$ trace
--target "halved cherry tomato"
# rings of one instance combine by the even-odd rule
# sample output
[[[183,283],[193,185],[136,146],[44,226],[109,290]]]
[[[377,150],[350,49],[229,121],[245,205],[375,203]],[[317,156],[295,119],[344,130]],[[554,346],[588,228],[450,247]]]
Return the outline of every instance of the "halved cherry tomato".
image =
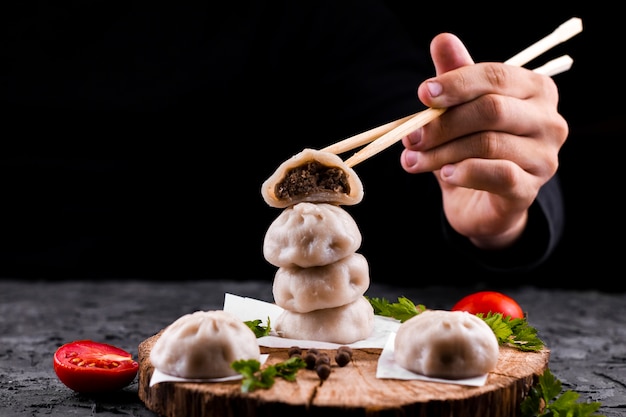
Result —
[[[521,306],[512,298],[502,293],[494,291],[481,291],[465,296],[452,307],[452,311],[466,311],[474,314],[481,313],[485,315],[490,312],[495,313],[500,313],[505,317],[509,316],[512,318],[524,318],[525,316]]]
[[[54,355],[54,369],[61,382],[74,391],[86,393],[104,392],[122,389],[131,383],[136,376],[139,368],[138,363],[132,359],[132,354],[112,345],[88,340],[79,340],[65,344],[58,348]]]

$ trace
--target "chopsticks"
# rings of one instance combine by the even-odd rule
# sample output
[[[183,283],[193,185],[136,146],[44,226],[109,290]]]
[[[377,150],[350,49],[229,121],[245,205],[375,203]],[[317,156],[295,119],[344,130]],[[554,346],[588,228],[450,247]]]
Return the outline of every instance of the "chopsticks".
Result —
[[[382,151],[400,140],[405,136],[438,117],[445,112],[446,108],[429,108],[424,110],[366,131],[323,148],[322,151],[339,154],[349,151],[363,145],[369,144],[344,161],[348,167],[352,167]],[[580,18],[572,18],[562,24],[551,33],[504,62],[510,65],[521,66],[529,62],[551,48],[569,39],[582,31],[582,22]],[[534,71],[545,75],[552,76],[568,70],[573,62],[571,57],[565,55],[548,62]]]

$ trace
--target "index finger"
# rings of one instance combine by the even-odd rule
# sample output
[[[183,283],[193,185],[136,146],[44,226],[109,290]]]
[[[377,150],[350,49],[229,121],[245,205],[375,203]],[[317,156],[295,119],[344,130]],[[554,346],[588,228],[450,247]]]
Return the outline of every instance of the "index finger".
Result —
[[[526,99],[550,89],[549,84],[554,84],[550,77],[535,72],[527,69],[501,63],[488,62],[469,65],[452,70],[424,81],[418,88],[418,97],[427,107],[444,108],[471,101],[483,95],[490,94],[506,95],[521,99]]]

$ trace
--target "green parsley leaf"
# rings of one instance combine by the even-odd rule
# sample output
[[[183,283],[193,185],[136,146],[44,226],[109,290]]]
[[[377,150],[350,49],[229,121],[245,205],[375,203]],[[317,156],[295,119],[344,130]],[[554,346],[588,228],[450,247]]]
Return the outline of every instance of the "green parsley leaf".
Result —
[[[236,361],[231,364],[232,368],[243,376],[241,388],[241,392],[251,392],[257,389],[267,389],[273,386],[276,377],[280,377],[288,381],[295,381],[298,370],[306,367],[306,362],[300,356],[293,356],[286,360],[273,365],[270,365],[261,370],[261,365],[259,361],[253,359],[249,360],[242,360]]]
[[[424,305],[415,305],[412,301],[405,297],[398,297],[398,302],[393,303],[384,298],[370,297],[366,296],[366,297],[374,309],[374,314],[394,318],[402,322],[404,322],[412,317],[421,313],[426,309]]]
[[[521,403],[520,408],[522,417],[606,417],[595,413],[601,406],[600,402],[583,403],[578,401],[580,395],[572,390],[563,391],[561,382],[553,375],[549,369],[546,369],[543,374],[539,376],[537,384],[532,387],[527,396]]]
[[[502,313],[490,313],[486,315],[479,313],[476,315],[484,320],[490,327],[493,331],[500,345],[505,345],[523,351],[539,351],[545,346],[544,342],[537,336],[537,330],[529,325],[525,318],[516,318],[514,319],[509,316],[503,317]]]
[[[271,330],[270,319],[268,315],[267,322],[267,326],[261,326],[262,321],[259,319],[244,322],[255,334],[257,338],[269,335]]]
[[[298,356],[293,356],[288,359],[282,362],[275,364],[274,367],[276,370],[276,376],[284,379],[288,381],[295,381],[296,375],[299,370],[306,367],[306,363],[302,357]]]

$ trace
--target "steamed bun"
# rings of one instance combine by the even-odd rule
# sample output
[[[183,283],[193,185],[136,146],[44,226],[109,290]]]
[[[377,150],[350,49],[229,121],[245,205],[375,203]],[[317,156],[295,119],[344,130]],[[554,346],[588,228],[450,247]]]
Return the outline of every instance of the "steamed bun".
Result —
[[[182,316],[166,328],[155,343],[150,354],[150,359],[155,368],[166,374],[179,377],[204,379],[225,377],[238,374],[231,367],[231,363],[238,360],[260,359],[260,348],[254,332],[241,320],[223,310],[212,310],[210,311],[199,311]]]
[[[303,268],[296,266],[279,268],[274,278],[273,287],[273,292],[275,303],[282,308],[295,312],[304,313],[314,310],[338,307],[353,302],[365,293],[369,286],[370,282],[368,262],[364,256],[358,253],[354,253],[336,262],[326,265],[317,267]]]
[[[337,155],[329,152],[306,148],[281,164],[273,174],[262,185],[261,194],[267,204],[272,207],[283,208],[302,202],[321,203],[330,203],[340,205],[353,205],[359,203],[363,197],[363,187],[361,181],[354,170],[350,167]]]
[[[316,310],[306,313],[299,313],[285,310],[278,316],[274,327],[277,333],[286,338],[319,341],[342,344],[348,344],[368,338],[374,330],[374,309],[365,297],[361,296],[355,301],[340,307]]]
[[[499,354],[499,345],[496,337],[491,328],[480,318],[473,314],[464,311],[426,310],[401,324],[395,337],[394,358],[399,365],[413,372],[431,377],[451,379],[459,379],[473,377],[485,374],[493,370],[496,366]]]
[[[362,238],[359,228],[350,214],[341,207],[325,203],[312,203],[302,202],[284,209],[281,213],[270,225],[264,238],[263,251],[266,260],[275,266],[280,267],[298,266],[304,268],[327,265],[337,261],[355,252],[361,246]]]

